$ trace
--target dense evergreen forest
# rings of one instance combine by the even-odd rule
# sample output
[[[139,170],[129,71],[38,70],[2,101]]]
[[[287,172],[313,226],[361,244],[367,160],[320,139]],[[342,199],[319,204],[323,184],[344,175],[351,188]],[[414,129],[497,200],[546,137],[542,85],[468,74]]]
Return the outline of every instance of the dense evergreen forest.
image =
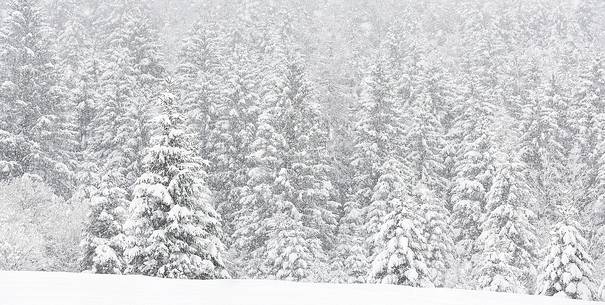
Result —
[[[131,274],[187,279],[245,278],[348,283],[378,283],[426,287],[451,287],[600,300],[599,286],[605,275],[605,2],[598,0],[269,0],[0,0],[0,270],[31,270]]]

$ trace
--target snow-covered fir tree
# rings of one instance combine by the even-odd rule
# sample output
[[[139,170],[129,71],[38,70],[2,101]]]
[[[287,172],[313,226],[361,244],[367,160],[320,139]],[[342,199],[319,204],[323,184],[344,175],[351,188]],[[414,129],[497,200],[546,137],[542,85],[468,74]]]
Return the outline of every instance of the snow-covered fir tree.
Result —
[[[236,249],[238,255],[243,263],[249,262],[249,266],[243,266],[240,272],[246,275],[259,277],[266,276],[257,268],[265,257],[266,245],[271,229],[264,220],[274,214],[274,198],[272,198],[273,188],[276,182],[278,171],[282,163],[280,153],[285,147],[284,139],[278,134],[272,126],[265,122],[263,115],[257,131],[256,138],[251,148],[255,152],[247,158],[251,168],[248,173],[247,187],[240,201],[241,209],[236,217],[237,230],[233,234],[233,243],[232,247]]]
[[[391,159],[386,161],[380,170],[381,175],[374,189],[371,206],[372,210],[380,210],[381,218],[380,229],[371,238],[375,251],[368,276],[372,282],[421,287],[432,287],[431,274],[426,262],[427,244],[422,227],[422,218],[419,213],[420,212],[412,197],[409,182],[405,180],[406,170],[402,163],[395,159]]]
[[[90,4],[84,1],[80,2],[72,0],[56,0],[54,4],[53,10],[58,10],[60,16],[55,16],[57,25],[55,25],[57,39],[60,46],[58,52],[60,59],[60,68],[63,75],[62,81],[68,89],[67,97],[70,107],[69,115],[76,133],[76,150],[79,162],[90,162],[90,160],[84,161],[88,156],[93,135],[93,123],[97,114],[97,108],[100,102],[100,91],[101,65],[98,57],[100,48],[98,38],[95,34],[93,14],[85,14],[89,9]]]
[[[0,32],[0,65],[3,71],[0,81],[0,122],[0,129],[3,133],[3,142],[9,147],[1,153],[2,176],[7,177],[27,173],[39,175],[60,194],[68,195],[73,187],[73,166],[71,153],[73,149],[73,134],[66,115],[65,89],[61,84],[59,72],[50,30],[41,11],[41,3],[36,0],[10,0],[8,4],[7,18],[3,20]]]
[[[212,129],[208,145],[208,152],[211,163],[210,176],[210,184],[215,196],[217,209],[223,217],[225,224],[224,229],[229,238],[235,230],[236,213],[240,210],[239,204],[242,196],[241,192],[247,181],[247,158],[250,154],[257,130],[257,123],[260,110],[259,106],[261,98],[260,79],[263,74],[259,68],[259,63],[255,61],[258,57],[240,38],[239,33],[235,32],[226,36],[227,42],[232,45],[225,51],[229,56],[225,64],[227,71],[224,76],[224,84],[221,88],[221,98],[217,106],[215,127]]]
[[[499,156],[504,160],[498,160],[492,186],[487,195],[487,215],[481,226],[481,234],[478,239],[480,249],[475,259],[472,273],[478,288],[486,290],[504,292],[525,292],[533,284],[535,276],[535,265],[537,252],[536,241],[535,214],[530,210],[531,200],[529,189],[524,181],[522,164],[510,159],[506,156]]]
[[[463,38],[466,42],[465,46],[469,55],[462,59],[461,68],[463,69],[461,79],[464,89],[461,93],[461,102],[455,105],[457,116],[454,120],[453,126],[449,131],[450,140],[457,144],[455,151],[454,171],[455,175],[451,191],[452,219],[458,251],[462,258],[469,258],[478,251],[476,241],[480,233],[481,220],[485,212],[486,196],[491,184],[492,172],[491,148],[494,141],[492,128],[496,113],[496,108],[502,87],[498,81],[499,71],[497,71],[499,56],[502,47],[501,40],[493,38],[493,25],[484,26],[480,20],[485,17],[485,12],[481,11],[479,2],[470,1],[464,3],[463,10],[465,33]]]
[[[92,195],[89,213],[84,235],[81,244],[83,255],[81,262],[81,268],[94,273],[109,274],[119,274],[124,271],[125,265],[123,259],[123,253],[125,246],[125,237],[123,233],[123,224],[125,220],[127,209],[129,204],[126,192],[123,188],[111,184],[120,181],[120,177],[111,176],[111,173],[103,177],[99,187],[101,192]],[[114,172],[113,174],[119,175],[119,173]]]
[[[123,272],[127,266],[123,256],[125,246],[123,225],[129,201],[132,197],[132,187],[141,173],[144,150],[148,145],[151,131],[151,116],[155,113],[154,103],[158,88],[163,84],[159,80],[164,74],[164,69],[161,64],[162,59],[159,49],[157,33],[148,20],[143,4],[137,1],[129,2],[116,1],[93,11],[99,16],[88,16],[99,29],[90,34],[94,37],[84,59],[76,80],[85,84],[76,86],[76,102],[78,102],[78,120],[84,120],[88,125],[79,124],[85,132],[83,162],[90,162],[96,160],[101,182],[96,186],[97,192],[91,202],[91,209],[84,238],[82,242],[84,248],[83,269],[105,273]]]
[[[445,134],[436,110],[437,107],[444,107],[438,104],[446,101],[436,100],[435,92],[431,92],[431,88],[426,88],[421,92],[417,93],[409,108],[406,109],[409,120],[405,143],[406,143],[406,160],[409,166],[413,171],[415,181],[423,183],[441,197],[444,192],[446,183],[443,175],[445,168],[444,159],[442,155],[442,151],[444,146]]]
[[[596,181],[595,192],[596,201],[594,203],[592,209],[591,222],[594,227],[594,232],[590,244],[591,253],[596,261],[601,260],[605,258],[601,250],[604,245],[605,247],[605,139],[597,146],[597,154],[599,155]]]
[[[445,206],[445,201],[436,196],[434,192],[421,183],[416,185],[412,191],[412,194],[415,201],[415,206],[420,207],[420,212],[422,223],[423,234],[426,239],[426,252],[425,257],[431,281],[436,287],[442,287],[446,285],[448,280],[448,272],[454,264],[456,256],[452,233],[450,214],[449,210]]]
[[[605,58],[601,55],[595,55],[583,66],[579,76],[578,83],[575,87],[571,108],[571,117],[570,124],[572,128],[573,135],[577,140],[574,142],[579,152],[580,159],[578,160],[583,168],[584,173],[582,178],[584,194],[579,203],[583,207],[589,207],[595,199],[594,187],[596,182],[598,162],[599,154],[598,156],[597,146],[605,137],[604,129],[605,123]],[[586,212],[583,208],[580,213]]]
[[[450,131],[452,139],[457,139],[458,147],[456,151],[455,168],[454,167],[455,176],[451,192],[452,198],[452,222],[455,232],[455,240],[458,246],[459,254],[467,258],[477,251],[475,242],[480,234],[480,228],[481,220],[485,211],[486,196],[491,184],[492,174],[490,123],[493,116],[493,106],[488,102],[477,99],[472,95],[460,105],[463,109],[462,114],[456,121],[453,127]]]
[[[579,211],[580,222],[590,228],[583,235],[590,241],[590,251],[598,261],[602,261],[603,257],[600,247],[603,242],[603,206],[601,201],[604,190],[602,169],[604,148],[602,144],[605,140],[605,65],[603,54],[591,54],[580,68],[579,76],[575,82],[570,110],[570,119],[569,123],[574,141],[571,141],[573,147],[572,151],[577,158],[570,160],[568,166],[575,170],[575,190],[577,198],[576,205]]]
[[[526,105],[521,118],[522,124],[522,133],[520,141],[521,160],[527,164],[527,168],[530,187],[541,194],[534,209],[538,214],[553,218],[555,207],[560,203],[569,170],[569,155],[572,149],[571,129],[569,127],[569,98],[565,96],[564,91],[554,74],[550,79],[540,86],[538,91]]]
[[[355,127],[354,149],[351,163],[354,169],[354,199],[364,211],[365,217],[366,236],[373,234],[378,231],[383,215],[378,214],[374,215],[372,211],[366,210],[370,205],[375,187],[380,176],[379,170],[387,160],[395,155],[395,151],[401,147],[401,135],[403,130],[400,104],[394,94],[395,86],[386,59],[378,59],[376,63],[368,73],[364,81],[359,103],[356,113],[358,120]]]
[[[113,159],[119,159],[121,169],[126,179],[121,186],[128,190],[141,172],[141,160],[144,154],[143,150],[148,146],[151,130],[151,120],[155,106],[153,102],[164,84],[165,69],[162,64],[162,55],[157,31],[149,19],[149,12],[141,1],[112,1],[99,14],[99,42],[107,47],[100,54],[101,85],[100,103],[94,125],[93,153],[99,161],[110,155],[120,155]],[[104,172],[111,171],[105,167]],[[115,166],[110,170],[116,170]]]
[[[566,153],[564,143],[561,143],[562,137],[560,123],[558,118],[560,109],[556,103],[555,93],[548,89],[551,84],[547,84],[543,89],[542,94],[534,93],[529,99],[522,110],[522,118],[523,124],[522,131],[520,152],[522,161],[526,163],[531,171],[530,178],[534,181],[538,188],[542,188],[550,182],[549,177],[552,175],[560,175],[561,167],[565,161]]]
[[[292,280],[311,280],[320,276],[321,266],[327,264],[326,249],[333,242],[335,226],[334,206],[331,200],[333,188],[327,177],[329,169],[322,157],[325,136],[317,110],[313,88],[306,78],[304,63],[296,51],[288,50],[277,67],[272,89],[264,96],[265,108],[259,119],[257,137],[252,146],[252,152],[248,159],[250,170],[248,174],[249,180],[243,192],[239,214],[236,219],[237,229],[233,237],[237,247],[246,246],[238,252],[251,260],[245,268],[253,276]],[[254,265],[254,261],[260,264],[260,269]]]
[[[224,247],[220,239],[222,235],[220,217],[213,206],[210,192],[206,184],[203,162],[190,148],[190,140],[182,125],[183,120],[176,108],[174,95],[166,94],[163,98],[163,115],[157,117],[160,129],[144,160],[145,173],[138,179],[135,187],[134,196],[129,208],[129,216],[126,224],[128,244],[125,253],[128,266],[126,272],[167,278],[212,279],[229,277],[222,258]]]
[[[559,211],[560,219],[551,232],[551,237],[549,245],[545,250],[545,255],[540,265],[537,286],[537,293],[542,295],[566,297],[572,299],[594,300],[597,298],[595,288],[594,269],[593,260],[588,250],[588,245],[587,240],[583,237],[582,228],[577,221],[578,212],[572,203],[566,202],[561,206]]]
[[[210,137],[216,127],[219,112],[218,108],[226,96],[221,91],[222,76],[225,70],[222,64],[222,46],[216,24],[196,23],[186,37],[179,55],[179,62],[177,73],[177,78],[180,84],[180,90],[183,102],[182,108],[187,117],[187,127],[197,135],[196,147],[199,147],[201,154],[206,154],[208,150]]]
[[[355,200],[343,203],[343,215],[339,221],[337,229],[337,233],[335,241],[336,245],[330,253],[332,262],[331,267],[332,274],[334,278],[330,279],[334,282],[343,283],[365,283],[367,280],[367,271],[369,268],[367,250],[365,246],[365,236],[363,228],[363,212]]]

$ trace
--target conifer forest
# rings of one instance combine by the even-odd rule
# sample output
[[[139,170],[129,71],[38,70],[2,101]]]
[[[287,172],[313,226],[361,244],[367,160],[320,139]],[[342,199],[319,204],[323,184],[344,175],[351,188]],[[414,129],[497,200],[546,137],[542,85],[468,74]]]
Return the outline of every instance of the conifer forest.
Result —
[[[323,283],[367,283],[531,294],[604,301],[605,271],[605,0],[0,0],[0,270],[118,274],[194,280],[233,279],[263,279]]]

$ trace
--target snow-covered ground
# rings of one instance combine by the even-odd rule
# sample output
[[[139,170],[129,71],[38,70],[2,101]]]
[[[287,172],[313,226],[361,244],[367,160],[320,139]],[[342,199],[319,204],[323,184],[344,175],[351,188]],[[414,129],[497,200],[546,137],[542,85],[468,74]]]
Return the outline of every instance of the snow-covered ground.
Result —
[[[0,272],[0,304],[5,305],[181,305],[189,304],[204,305],[344,305],[387,305],[391,304],[404,305],[521,305],[597,304],[550,297],[530,296],[445,289],[421,289],[398,286],[380,285],[338,285],[249,280],[197,281],[177,280],[170,280],[137,276],[115,276],[83,274],[20,272]]]

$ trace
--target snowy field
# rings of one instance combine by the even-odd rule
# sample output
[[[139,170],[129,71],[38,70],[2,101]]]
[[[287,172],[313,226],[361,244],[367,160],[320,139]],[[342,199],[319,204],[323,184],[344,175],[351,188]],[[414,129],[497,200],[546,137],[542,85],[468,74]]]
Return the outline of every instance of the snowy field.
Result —
[[[335,305],[387,305],[391,304],[422,305],[520,305],[598,304],[591,302],[586,302],[547,297],[445,289],[420,289],[400,286],[380,285],[339,285],[247,280],[227,280],[205,281],[170,280],[137,276],[123,276],[57,273],[15,272],[0,272],[0,304],[5,305],[188,305]]]

